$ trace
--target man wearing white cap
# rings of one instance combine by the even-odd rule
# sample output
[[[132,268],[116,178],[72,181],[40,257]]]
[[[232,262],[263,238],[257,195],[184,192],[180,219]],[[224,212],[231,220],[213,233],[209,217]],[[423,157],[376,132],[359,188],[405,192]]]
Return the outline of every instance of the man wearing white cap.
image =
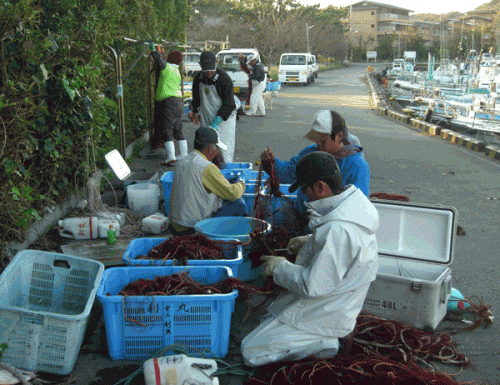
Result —
[[[304,137],[315,143],[302,150],[299,154],[287,161],[281,160],[275,157],[269,146],[261,155],[264,168],[268,167],[269,163],[274,163],[275,171],[279,179],[280,183],[289,184],[293,183],[296,177],[295,166],[302,157],[314,151],[324,151],[333,155],[338,163],[344,185],[356,185],[368,198],[369,194],[370,171],[369,167],[362,155],[362,148],[352,144],[348,135],[344,119],[337,112],[330,110],[321,110],[315,114],[311,130]],[[306,196],[302,194],[303,198]]]
[[[213,216],[243,216],[245,212],[245,203],[241,198],[245,190],[245,183],[240,179],[231,183],[224,177],[218,167],[211,162],[218,154],[220,150],[227,150],[227,146],[221,141],[218,133],[213,127],[199,127],[195,133],[194,150],[176,162],[170,198],[170,208],[169,212],[170,228],[174,235],[185,235],[195,233],[194,227],[197,222]]]
[[[212,127],[218,131],[222,141],[226,144],[227,148],[221,151],[225,162],[233,162],[235,146],[235,130],[237,113],[234,95],[233,82],[227,73],[223,70],[217,67],[217,60],[215,54],[209,51],[204,51],[200,56],[200,65],[202,70],[193,79],[192,93],[193,97],[192,104],[192,111],[188,114],[193,123]]]
[[[245,115],[252,116],[265,116],[265,104],[262,95],[266,88],[266,75],[261,63],[257,59],[257,58],[254,54],[250,54],[247,58],[247,66],[252,69],[249,78],[251,80],[252,88],[250,99],[250,106],[249,110]]]

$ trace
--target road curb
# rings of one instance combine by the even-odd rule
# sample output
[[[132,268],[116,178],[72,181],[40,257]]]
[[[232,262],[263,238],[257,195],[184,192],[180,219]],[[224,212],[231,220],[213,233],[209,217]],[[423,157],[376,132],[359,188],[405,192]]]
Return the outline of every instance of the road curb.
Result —
[[[491,159],[500,160],[500,148],[495,146],[493,146],[487,145],[489,146],[485,146],[485,155]]]

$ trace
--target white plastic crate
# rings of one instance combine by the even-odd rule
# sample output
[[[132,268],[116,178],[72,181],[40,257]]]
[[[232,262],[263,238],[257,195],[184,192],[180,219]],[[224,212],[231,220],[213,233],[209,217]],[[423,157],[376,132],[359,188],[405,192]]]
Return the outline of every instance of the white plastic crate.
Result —
[[[71,372],[78,356],[85,332],[89,316],[100,280],[104,270],[104,265],[97,261],[56,253],[33,250],[25,250],[18,253],[0,276],[0,343],[5,343],[9,346],[3,353],[1,361],[22,369],[65,375]]]
[[[451,265],[453,256],[456,212],[454,208],[448,207],[374,200],[373,202],[379,212],[379,227],[376,233],[379,257],[379,269],[376,280],[371,283],[364,305],[365,310],[379,316],[413,325],[418,328],[435,329],[447,313],[447,303],[451,293]]]

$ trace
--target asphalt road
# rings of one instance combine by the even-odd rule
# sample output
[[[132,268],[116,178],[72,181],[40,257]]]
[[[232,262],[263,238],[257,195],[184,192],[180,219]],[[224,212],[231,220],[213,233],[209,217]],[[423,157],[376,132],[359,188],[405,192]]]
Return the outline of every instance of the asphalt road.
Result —
[[[460,291],[465,297],[476,296],[483,299],[495,315],[500,304],[500,298],[495,288],[500,277],[498,260],[500,247],[498,218],[500,198],[500,162],[491,160],[485,156],[443,140],[414,131],[409,126],[389,120],[377,114],[372,108],[368,85],[363,81],[367,68],[367,64],[357,64],[349,68],[321,73],[316,82],[307,87],[295,86],[284,86],[265,118],[243,117],[238,124],[236,143],[236,161],[255,161],[268,144],[280,159],[288,159],[310,143],[301,137],[310,129],[314,113],[320,109],[334,109],[346,119],[349,130],[360,138],[371,173],[370,193],[381,192],[407,195],[412,203],[453,206],[458,211],[457,222],[465,230],[466,236],[456,236],[452,273],[452,286]],[[471,360],[473,365],[455,377],[459,380],[466,381],[482,380],[490,384],[500,384],[500,349],[498,345],[498,325],[494,323],[489,329],[461,332],[453,337],[460,348]],[[446,321],[439,327],[466,326]],[[440,367],[448,373],[456,373],[456,368]]]
[[[343,115],[350,131],[360,138],[371,173],[371,191],[407,195],[412,203],[435,204],[454,207],[458,213],[458,224],[465,230],[466,236],[456,236],[452,273],[452,285],[467,297],[478,296],[496,312],[500,304],[500,298],[495,288],[500,277],[497,260],[500,254],[500,237],[497,231],[500,196],[500,162],[490,160],[485,156],[442,140],[416,132],[408,126],[394,122],[376,114],[371,103],[369,88],[363,80],[367,68],[367,64],[357,64],[348,68],[320,73],[316,82],[308,86],[284,86],[265,117],[241,117],[237,125],[235,162],[255,162],[269,144],[278,158],[289,159],[310,143],[302,137],[310,128],[315,112],[321,109],[333,109]],[[459,347],[472,361],[472,365],[457,375],[456,379],[462,381],[482,381],[491,385],[500,384],[500,361],[497,323],[488,328],[461,332],[453,336]],[[88,384],[100,377],[99,369],[114,367],[109,373],[115,379],[120,378],[118,366],[126,363],[112,362],[94,349],[87,349],[91,354],[81,355],[72,374],[62,384]],[[241,320],[246,310],[245,302],[238,302],[232,321],[229,359],[237,363],[239,341],[258,323],[258,316],[253,316],[245,322]],[[159,161],[142,159],[137,161],[136,166],[163,171],[168,170],[160,166]],[[184,130],[191,150],[196,127],[191,122],[185,122]],[[221,384],[241,384],[241,378],[233,376],[221,377]],[[439,326],[443,331],[445,327],[461,327],[465,325],[445,321]],[[439,366],[448,373],[457,373],[457,367]],[[114,383],[102,380],[93,383]]]

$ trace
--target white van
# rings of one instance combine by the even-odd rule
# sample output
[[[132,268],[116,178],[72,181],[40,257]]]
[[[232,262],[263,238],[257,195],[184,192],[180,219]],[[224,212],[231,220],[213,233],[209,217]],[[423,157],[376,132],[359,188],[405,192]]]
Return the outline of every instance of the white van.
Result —
[[[234,91],[235,95],[242,96],[246,96],[248,92],[248,76],[245,72],[241,70],[238,56],[242,54],[247,57],[251,54],[255,55],[260,62],[260,54],[256,48],[251,49],[239,48],[233,48],[231,49],[226,49],[218,52],[216,56],[218,61],[218,67],[226,71],[233,81]]]
[[[279,66],[278,80],[283,84],[291,84],[295,83],[302,84],[306,86],[314,81],[315,76],[314,71],[314,66],[312,56],[310,53],[285,53],[281,55]]]
[[[313,72],[314,78],[317,78],[318,76],[319,69],[319,65],[318,65],[316,56],[311,54],[310,58],[312,69],[313,67]]]
[[[201,52],[195,51],[189,51],[184,54],[183,63],[184,71],[187,76],[194,76],[196,72],[197,72],[201,71],[201,67],[199,63],[201,54]]]

